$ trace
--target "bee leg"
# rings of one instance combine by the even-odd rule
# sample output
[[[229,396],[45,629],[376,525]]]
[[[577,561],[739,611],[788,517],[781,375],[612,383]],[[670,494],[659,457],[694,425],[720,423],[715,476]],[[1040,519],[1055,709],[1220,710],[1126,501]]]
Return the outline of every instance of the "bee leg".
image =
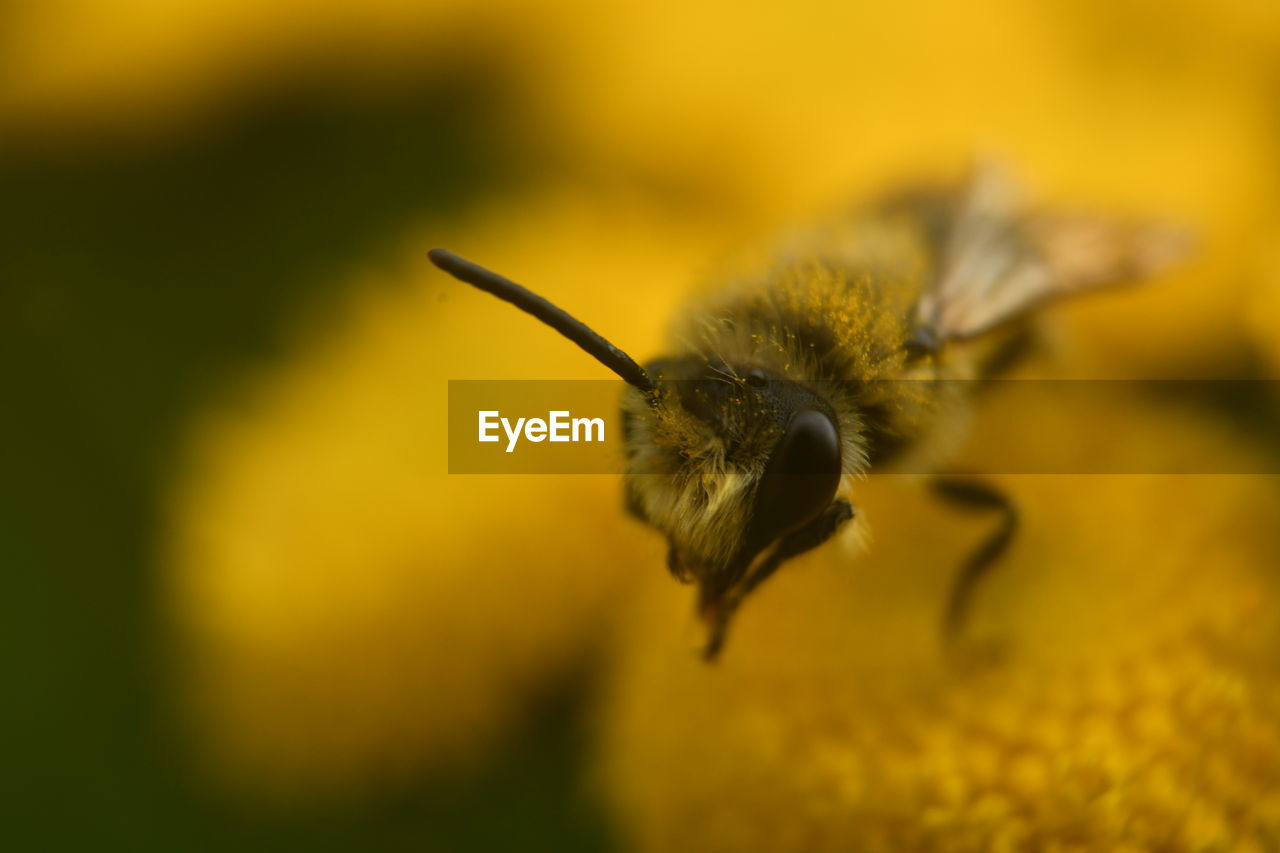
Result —
[[[978,480],[946,478],[932,480],[931,485],[938,496],[954,507],[969,511],[995,511],[1000,513],[1000,523],[990,536],[967,558],[952,586],[943,626],[945,639],[950,640],[957,635],[964,622],[974,594],[982,579],[1008,547],[1016,532],[1018,525],[1017,509],[1009,498],[992,485]]]
[[[731,618],[746,597],[773,574],[784,562],[818,547],[827,541],[856,514],[854,508],[846,499],[837,499],[819,516],[807,525],[782,538],[761,562],[725,598],[717,610],[703,654],[704,660],[713,661],[722,650]]]

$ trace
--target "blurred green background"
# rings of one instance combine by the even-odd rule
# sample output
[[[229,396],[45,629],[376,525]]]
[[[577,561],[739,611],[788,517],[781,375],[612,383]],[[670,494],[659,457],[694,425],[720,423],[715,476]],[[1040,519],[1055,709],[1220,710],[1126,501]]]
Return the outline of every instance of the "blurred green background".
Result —
[[[417,789],[338,808],[261,812],[220,800],[195,780],[169,705],[164,617],[154,598],[155,556],[167,483],[186,413],[219,386],[282,353],[296,306],[319,302],[357,266],[390,254],[407,223],[454,215],[486,187],[515,184],[538,167],[537,155],[498,138],[488,120],[504,111],[482,69],[459,69],[378,98],[344,98],[302,86],[250,100],[202,132],[106,142],[33,136],[4,145],[0,158],[0,340],[7,398],[0,421],[5,474],[0,540],[9,588],[4,598],[4,789],[0,805],[6,837],[27,839],[14,849],[333,849],[492,849],[522,845],[595,850],[606,838],[603,821],[577,793],[578,739],[570,684],[506,758],[447,781],[425,779]]]

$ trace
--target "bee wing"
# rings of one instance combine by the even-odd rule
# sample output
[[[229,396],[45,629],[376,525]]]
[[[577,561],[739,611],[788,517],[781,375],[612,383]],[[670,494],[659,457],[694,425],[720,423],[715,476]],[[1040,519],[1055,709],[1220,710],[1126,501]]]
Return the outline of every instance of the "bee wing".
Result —
[[[1155,224],[1105,220],[1071,213],[1023,213],[1016,186],[1003,171],[988,165],[981,167],[960,199],[943,243],[936,281],[919,302],[917,321],[939,341],[972,338],[1044,302],[1091,290],[1137,280],[1170,266],[1186,254],[1190,241],[1177,229]]]

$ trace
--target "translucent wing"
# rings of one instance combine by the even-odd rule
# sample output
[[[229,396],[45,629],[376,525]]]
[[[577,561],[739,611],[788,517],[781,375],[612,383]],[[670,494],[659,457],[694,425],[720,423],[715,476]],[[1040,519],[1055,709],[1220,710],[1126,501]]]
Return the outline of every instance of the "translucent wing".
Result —
[[[1094,289],[1134,281],[1167,267],[1185,255],[1189,242],[1184,234],[1167,226],[1102,219],[1066,213],[1024,213],[1014,184],[1002,171],[989,165],[979,169],[959,201],[942,244],[936,281],[919,302],[917,320],[938,342],[975,337],[1043,302]]]

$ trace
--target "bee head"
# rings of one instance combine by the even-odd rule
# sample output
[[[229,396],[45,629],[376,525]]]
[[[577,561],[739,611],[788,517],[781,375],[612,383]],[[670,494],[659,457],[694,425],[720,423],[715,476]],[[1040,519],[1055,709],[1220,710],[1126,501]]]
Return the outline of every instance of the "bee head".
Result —
[[[692,357],[648,365],[657,387],[655,403],[633,392],[624,401],[624,427],[628,458],[627,499],[632,511],[669,537],[669,567],[680,580],[700,582],[705,597],[714,600],[739,581],[753,562],[778,541],[817,519],[831,504],[853,453],[846,451],[837,415],[825,398],[811,386],[767,373],[760,368]]]
[[[844,431],[830,404],[810,385],[774,375],[752,365],[730,365],[718,358],[687,357],[641,366],[613,344],[558,307],[517,284],[439,248],[428,253],[432,262],[453,276],[510,303],[558,331],[629,384],[623,403],[623,426],[627,457],[626,500],[631,511],[666,535],[670,545],[669,566],[679,579],[700,582],[704,600],[716,601],[741,580],[752,563],[784,537],[815,521],[831,505],[843,474],[859,470],[866,462],[853,427]]]

